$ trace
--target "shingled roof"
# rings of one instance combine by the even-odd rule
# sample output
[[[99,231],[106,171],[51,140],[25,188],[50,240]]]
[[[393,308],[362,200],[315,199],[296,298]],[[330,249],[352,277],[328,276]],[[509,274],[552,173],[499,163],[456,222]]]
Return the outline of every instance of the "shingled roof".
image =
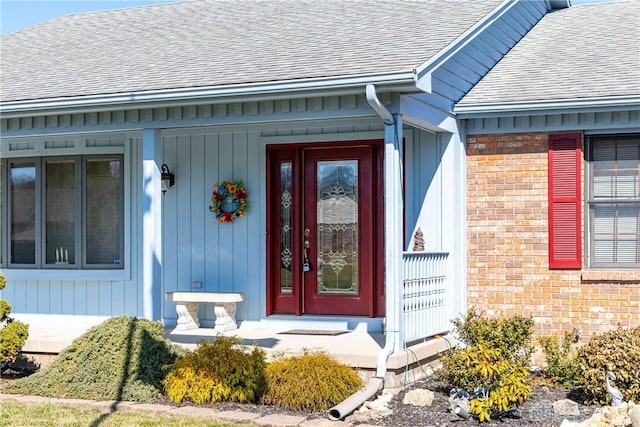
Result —
[[[543,101],[561,101],[582,99],[631,97],[640,95],[640,0],[623,1],[577,6],[549,13],[457,104],[455,112],[469,112],[475,107],[495,105],[505,109],[505,103],[519,103]]]
[[[501,4],[504,0],[448,0],[445,7],[441,0],[393,1],[365,0],[276,0],[254,1],[220,0],[192,0],[184,2],[70,15],[3,36],[1,40],[0,100],[5,102],[122,93],[153,90],[208,87],[237,84],[412,71],[431,58]]]

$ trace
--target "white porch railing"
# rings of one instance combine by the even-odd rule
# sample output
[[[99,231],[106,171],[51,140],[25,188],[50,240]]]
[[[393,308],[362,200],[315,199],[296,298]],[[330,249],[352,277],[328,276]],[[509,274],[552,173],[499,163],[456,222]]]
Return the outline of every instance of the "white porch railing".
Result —
[[[451,328],[447,310],[448,304],[447,298],[450,294],[447,290],[446,272],[448,252],[403,252],[404,275],[403,292],[404,341],[407,342],[432,336],[447,331]]]

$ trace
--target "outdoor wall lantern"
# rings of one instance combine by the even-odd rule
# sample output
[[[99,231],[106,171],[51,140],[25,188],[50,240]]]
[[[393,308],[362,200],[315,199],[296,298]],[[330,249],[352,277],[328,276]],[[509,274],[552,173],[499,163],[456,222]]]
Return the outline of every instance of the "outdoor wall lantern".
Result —
[[[162,164],[161,169],[161,188],[163,195],[167,190],[174,185],[175,181],[175,179],[174,174],[171,173],[167,165],[166,164]]]

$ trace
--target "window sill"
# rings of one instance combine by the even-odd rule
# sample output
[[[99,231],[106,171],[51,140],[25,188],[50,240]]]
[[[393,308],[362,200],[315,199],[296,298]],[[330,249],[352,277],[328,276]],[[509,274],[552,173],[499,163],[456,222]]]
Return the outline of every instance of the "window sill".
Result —
[[[592,270],[583,270],[581,274],[581,282],[589,282],[628,283],[640,283],[640,271],[636,270],[630,271],[620,271]]]
[[[84,270],[38,269],[3,269],[2,271],[7,280],[17,280],[40,281],[38,280],[55,281],[126,281],[130,280],[130,274],[128,269]]]

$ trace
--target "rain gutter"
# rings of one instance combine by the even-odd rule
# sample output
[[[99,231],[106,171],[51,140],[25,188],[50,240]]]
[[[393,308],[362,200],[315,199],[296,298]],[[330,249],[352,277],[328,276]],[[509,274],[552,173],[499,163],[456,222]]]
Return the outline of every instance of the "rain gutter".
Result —
[[[269,99],[300,97],[314,95],[331,96],[359,92],[368,84],[374,83],[388,91],[418,92],[416,71],[411,71],[348,76],[316,78],[311,79],[239,84],[219,86],[141,91],[121,93],[38,99],[33,100],[5,101],[0,103],[0,114],[5,118],[51,114],[64,114],[78,112],[118,111],[126,109],[194,105],[232,100],[253,101]]]
[[[623,97],[597,98],[585,98],[577,100],[567,100],[515,102],[503,102],[476,104],[458,105],[454,107],[453,111],[459,119],[465,119],[495,117],[508,115],[511,116],[522,116],[539,114],[562,113],[585,113],[607,111],[623,111],[633,109],[635,110],[640,109],[640,96],[628,96]]]

